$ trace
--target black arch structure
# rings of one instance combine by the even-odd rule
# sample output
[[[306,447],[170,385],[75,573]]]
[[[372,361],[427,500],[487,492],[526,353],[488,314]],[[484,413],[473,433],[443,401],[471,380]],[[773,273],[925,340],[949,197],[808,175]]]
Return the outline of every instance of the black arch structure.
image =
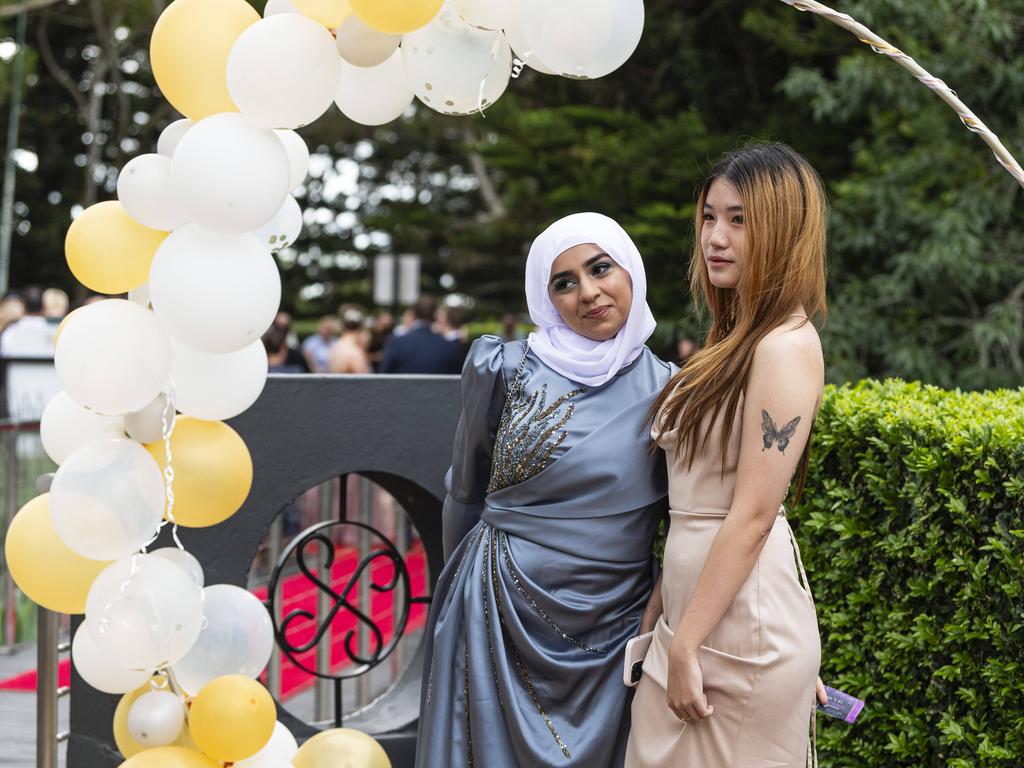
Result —
[[[301,493],[332,478],[353,473],[363,475],[390,492],[405,509],[422,538],[430,573],[430,592],[443,565],[440,512],[444,495],[444,475],[450,462],[452,442],[460,408],[459,379],[452,376],[369,376],[271,375],[258,402],[244,414],[230,422],[247,443],[254,463],[254,482],[243,508],[228,521],[207,529],[178,529],[185,547],[202,562],[207,584],[226,583],[244,586],[255,555],[274,518]],[[383,744],[396,768],[413,764],[422,668],[422,646],[393,687],[383,696],[345,720],[345,725],[371,733]],[[110,729],[118,697],[96,692],[73,672],[68,760],[70,768],[114,768],[121,763]],[[301,742],[317,731],[278,706],[278,717]]]

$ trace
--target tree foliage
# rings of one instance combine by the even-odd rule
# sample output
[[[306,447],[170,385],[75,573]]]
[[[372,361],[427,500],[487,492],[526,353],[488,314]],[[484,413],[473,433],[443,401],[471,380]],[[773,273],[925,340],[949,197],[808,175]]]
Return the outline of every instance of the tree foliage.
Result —
[[[300,193],[308,226],[300,242],[280,255],[287,307],[307,317],[332,310],[341,300],[370,301],[372,257],[379,253],[418,253],[424,258],[423,288],[439,293],[447,286],[474,299],[481,316],[523,308],[521,281],[526,251],[534,235],[556,217],[575,210],[596,209],[619,219],[633,235],[647,260],[651,300],[665,342],[674,327],[699,332],[684,280],[693,239],[693,199],[702,175],[720,153],[752,138],[785,140],[811,159],[826,181],[833,208],[830,245],[830,319],[824,331],[829,374],[836,381],[888,374],[971,388],[1015,384],[1024,372],[1024,262],[1020,189],[948,108],[903,70],[824,20],[780,4],[749,0],[648,0],[645,36],[633,58],[617,72],[599,81],[574,82],[525,71],[485,115],[452,119],[419,107],[379,130],[353,125],[335,110],[301,132],[315,152],[310,179]],[[112,195],[118,168],[138,152],[151,151],[158,131],[175,117],[158,96],[147,64],[146,43],[162,2],[84,0],[75,6],[57,3],[33,11],[29,73],[21,146],[40,156],[37,171],[20,173],[12,284],[71,282],[61,257],[63,235],[73,209]],[[1024,61],[1015,55],[1024,15],[1024,0],[935,0],[926,4],[880,0],[834,3],[912,55],[952,86],[1019,156],[1024,136],[1019,107],[1024,81]],[[0,17],[0,38],[12,34],[13,17]],[[4,75],[0,93],[8,104],[9,76]]]

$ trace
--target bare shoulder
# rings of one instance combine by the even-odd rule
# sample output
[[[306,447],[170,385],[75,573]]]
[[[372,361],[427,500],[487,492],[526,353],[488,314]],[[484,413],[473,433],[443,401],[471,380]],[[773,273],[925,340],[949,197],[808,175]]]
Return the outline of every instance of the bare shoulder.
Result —
[[[755,351],[751,375],[757,377],[768,376],[773,378],[780,375],[787,378],[796,375],[823,382],[824,374],[824,362],[822,348],[818,332],[810,322],[799,326],[794,323],[778,327],[767,334],[758,345]]]

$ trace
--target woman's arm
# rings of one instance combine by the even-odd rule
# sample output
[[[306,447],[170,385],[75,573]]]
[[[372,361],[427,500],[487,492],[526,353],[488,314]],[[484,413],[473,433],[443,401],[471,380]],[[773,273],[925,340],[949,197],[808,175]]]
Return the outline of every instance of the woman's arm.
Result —
[[[773,526],[808,439],[823,389],[823,363],[818,339],[810,325],[768,336],[758,347],[747,379],[738,469],[732,506],[710,549],[692,599],[678,625],[670,651],[668,694],[669,705],[683,720],[707,716],[713,712],[705,696],[696,652],[724,615],[750,573]]]

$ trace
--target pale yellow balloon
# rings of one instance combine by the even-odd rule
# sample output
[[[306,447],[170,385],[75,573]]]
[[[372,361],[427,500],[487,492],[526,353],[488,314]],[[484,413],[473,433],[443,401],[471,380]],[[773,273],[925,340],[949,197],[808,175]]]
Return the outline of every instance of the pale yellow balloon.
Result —
[[[253,755],[267,744],[274,730],[276,719],[276,709],[273,698],[259,682],[241,675],[225,675],[208,682],[192,701],[189,713],[189,722],[192,738],[203,753],[217,760],[237,762]]]
[[[195,121],[216,113],[239,111],[229,93],[227,85],[227,60],[232,47],[242,32],[261,18],[255,9],[244,0],[175,0],[164,10],[153,29],[150,47],[152,69],[158,85],[165,98],[186,117]]]
[[[193,750],[175,746],[167,746],[149,749],[138,753],[121,764],[120,768],[222,768],[219,764],[205,755]]]
[[[323,731],[305,742],[293,757],[292,762],[294,768],[322,768],[327,765],[336,768],[391,768],[391,763],[384,749],[374,738],[363,732],[347,728]]]
[[[434,18],[443,4],[443,0],[349,0],[353,12],[368,26],[379,31],[391,34],[404,34],[423,27]]]
[[[71,550],[57,535],[53,527],[48,505],[48,493],[30,500],[15,516],[8,529],[5,542],[5,552],[7,564],[14,581],[25,595],[41,606],[55,612],[69,614],[81,614],[85,612],[86,597],[94,579],[111,563],[86,558]]]
[[[115,710],[113,722],[113,733],[116,744],[123,757],[128,758],[145,751],[147,748],[137,742],[131,735],[127,725],[128,714],[132,705],[140,696],[153,690],[161,690],[148,683],[122,696]],[[189,733],[187,722],[179,737],[170,745],[198,751]]]
[[[292,0],[292,4],[303,14],[331,29],[335,29],[343,23],[352,13],[348,0]]]
[[[176,419],[171,439],[174,503],[172,514],[176,523],[186,527],[208,527],[226,520],[242,506],[250,491],[253,475],[253,467],[250,454],[242,438],[224,422],[200,420],[183,416]],[[145,446],[163,470],[166,466],[166,453],[163,440]]]
[[[110,294],[123,293],[146,282],[154,255],[168,233],[147,228],[133,220],[118,201],[107,201],[90,206],[70,226],[65,241],[65,254],[72,274],[86,287],[99,293]]]

